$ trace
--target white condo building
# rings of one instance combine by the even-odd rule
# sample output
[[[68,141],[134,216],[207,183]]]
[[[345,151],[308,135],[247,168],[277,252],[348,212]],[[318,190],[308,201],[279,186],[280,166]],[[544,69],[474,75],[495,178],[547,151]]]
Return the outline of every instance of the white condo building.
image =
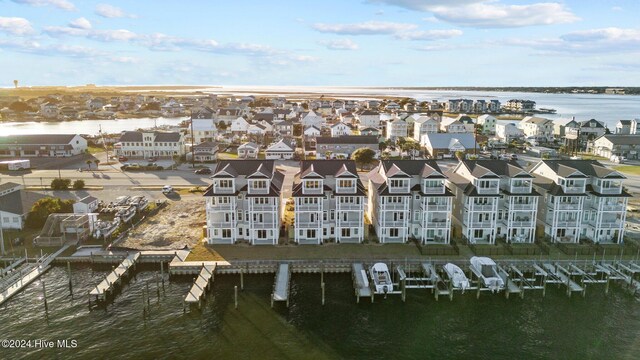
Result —
[[[618,172],[607,168],[597,161],[591,160],[544,160],[531,167],[530,172],[535,176],[534,185],[536,190],[543,194],[545,200],[539,204],[539,220],[544,227],[545,234],[551,237],[554,242],[572,242],[576,243],[583,237],[597,243],[623,243],[626,217],[626,208],[630,194],[623,190],[622,181],[626,178]]]
[[[452,194],[445,185],[445,177],[435,161],[431,160],[389,160],[380,162],[378,166],[369,173],[368,194],[369,199],[367,213],[375,229],[381,243],[405,243],[411,238],[416,238],[424,244],[433,243],[448,244],[450,240],[451,226]]]
[[[315,161],[302,161],[300,171],[294,178],[292,194],[295,203],[294,230],[296,243],[303,244],[320,244],[334,238],[337,243],[361,243],[364,237],[364,211],[366,198],[363,185],[358,176],[354,160],[317,160]]]
[[[264,160],[228,160],[218,162],[211,178],[213,183],[205,190],[207,226],[207,240],[209,244],[231,244],[244,240],[254,245],[263,244],[276,245],[278,241],[281,222],[281,189],[285,174],[274,168],[274,161]]]

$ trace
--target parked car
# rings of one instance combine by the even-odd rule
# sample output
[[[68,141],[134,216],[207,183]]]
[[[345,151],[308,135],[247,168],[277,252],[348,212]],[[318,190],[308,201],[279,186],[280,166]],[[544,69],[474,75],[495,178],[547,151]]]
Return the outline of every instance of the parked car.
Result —
[[[162,190],[163,194],[168,194],[173,192],[173,189],[171,185],[167,185],[163,186]]]
[[[518,156],[515,154],[511,154],[510,157],[511,160],[518,160]]]
[[[157,157],[151,157],[147,159],[149,160],[147,161],[152,162],[156,162],[158,160]]]
[[[128,161],[128,158],[124,156],[119,156],[118,159],[120,162],[127,161]]]
[[[211,169],[209,168],[202,168],[195,170],[194,174],[202,174],[200,175],[207,174],[211,174]]]

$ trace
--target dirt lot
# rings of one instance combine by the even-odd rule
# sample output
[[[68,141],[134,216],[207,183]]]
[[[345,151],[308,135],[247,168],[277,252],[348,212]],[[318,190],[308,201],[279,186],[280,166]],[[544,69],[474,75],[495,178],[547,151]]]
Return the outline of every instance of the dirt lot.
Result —
[[[203,199],[190,199],[171,202],[157,214],[145,220],[136,228],[129,233],[118,245],[119,246],[144,250],[155,249],[181,249],[187,246],[191,248],[203,238],[202,228],[206,223],[205,208]]]

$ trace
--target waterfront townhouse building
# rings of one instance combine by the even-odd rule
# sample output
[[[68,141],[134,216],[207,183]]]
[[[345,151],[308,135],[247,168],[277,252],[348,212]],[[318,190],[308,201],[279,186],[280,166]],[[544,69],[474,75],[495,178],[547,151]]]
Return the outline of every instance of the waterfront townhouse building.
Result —
[[[275,169],[273,160],[223,160],[218,162],[211,178],[213,183],[204,191],[207,223],[206,237],[209,244],[232,244],[242,240],[254,245],[263,244],[276,245],[278,241],[281,222],[281,190],[285,174]]]
[[[175,156],[182,156],[186,154],[185,146],[185,142],[183,134],[176,132],[150,132],[126,131],[120,138],[119,142],[114,145],[117,156],[136,157],[148,158],[153,157],[158,157],[171,158]]]
[[[378,166],[369,173],[367,214],[381,243],[405,243],[411,238],[417,239],[423,244],[449,244],[451,234],[451,215],[453,194],[445,187],[445,177],[435,161],[431,160],[386,160],[380,162]]]
[[[494,244],[497,236],[498,214],[500,202],[500,176],[493,171],[483,161],[460,161],[453,169],[446,173],[447,179],[447,186],[456,194],[452,213],[454,226],[460,227],[462,236],[471,243]]]
[[[294,200],[294,240],[300,244],[321,244],[335,238],[336,243],[361,243],[364,237],[364,211],[366,198],[364,187],[358,176],[354,160],[318,160],[316,161],[302,161],[300,171],[294,178],[292,195]]]
[[[534,110],[536,106],[536,101],[527,100],[515,99],[511,99],[504,105],[504,109],[508,111],[517,112],[528,112]]]
[[[500,111],[501,109],[501,104],[499,100],[493,99],[489,101],[488,107],[488,111],[492,113],[495,113]]]
[[[40,134],[36,135],[16,135],[0,136],[0,157],[68,157],[81,154],[87,152],[87,140],[80,135],[68,134]]]
[[[468,132],[467,130],[467,126],[463,123],[457,118],[452,118],[443,116],[440,125],[440,131],[448,133],[464,133]]]
[[[481,100],[475,100],[473,107],[473,112],[478,113],[483,113],[487,111],[488,107],[486,100],[479,99]]]
[[[517,243],[534,243],[539,198],[540,194],[534,190],[532,186],[534,176],[529,173],[515,161],[487,160],[472,161],[466,160],[461,164],[471,171],[476,168],[486,169],[499,176],[500,196],[498,206],[496,236],[505,238],[508,242]]]
[[[530,172],[535,176],[534,185],[539,192],[543,194],[544,200],[539,206],[539,221],[544,225],[545,233],[555,242],[578,242],[582,236],[594,242],[622,243],[626,218],[626,207],[630,195],[622,189],[622,181],[626,178],[618,172],[607,168],[596,160],[544,160],[531,167]]]

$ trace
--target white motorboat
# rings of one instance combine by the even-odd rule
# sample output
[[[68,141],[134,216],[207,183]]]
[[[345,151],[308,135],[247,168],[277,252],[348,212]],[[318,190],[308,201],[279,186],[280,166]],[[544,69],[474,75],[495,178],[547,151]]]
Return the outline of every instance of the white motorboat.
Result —
[[[377,294],[385,294],[389,293],[393,291],[393,285],[390,272],[386,264],[382,263],[375,263],[370,269],[370,276],[373,282],[374,286],[374,292]]]
[[[468,288],[471,286],[469,280],[462,269],[456,265],[452,263],[448,263],[443,266],[444,270],[447,274],[451,281],[453,288],[460,289],[464,292]]]
[[[503,279],[499,276],[496,263],[490,258],[486,257],[472,257],[470,260],[472,271],[478,275],[483,284],[493,292],[497,291],[502,290],[505,286]]]

